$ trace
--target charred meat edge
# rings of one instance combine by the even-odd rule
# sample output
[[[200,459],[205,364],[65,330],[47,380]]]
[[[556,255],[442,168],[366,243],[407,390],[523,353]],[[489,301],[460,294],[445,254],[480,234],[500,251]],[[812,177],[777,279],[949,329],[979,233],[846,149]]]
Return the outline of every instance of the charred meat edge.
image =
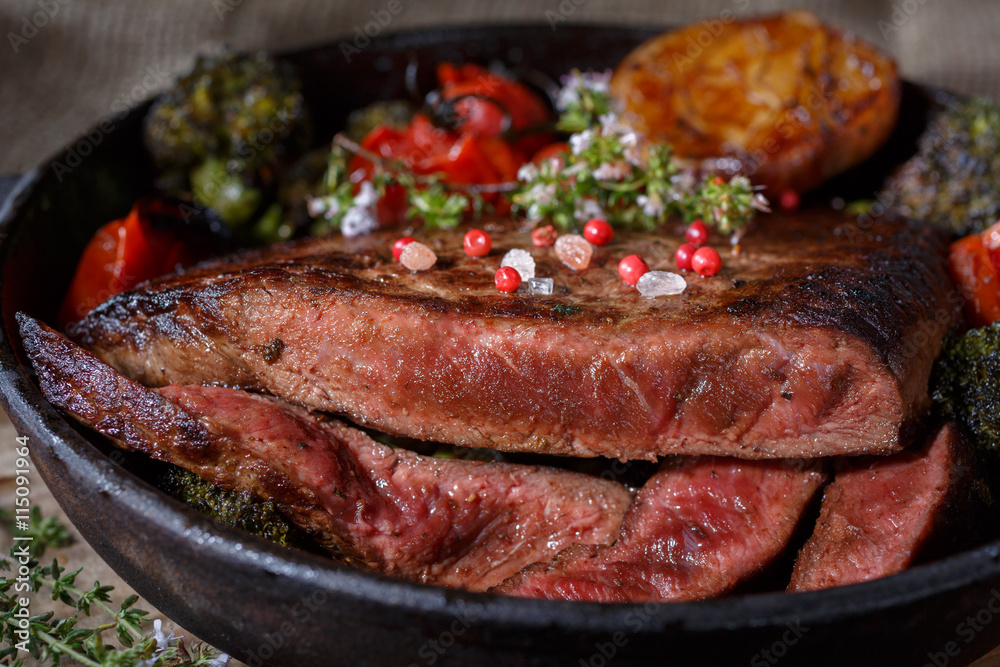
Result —
[[[587,475],[547,467],[434,458],[378,444],[361,432],[336,421],[321,421],[303,409],[274,399],[228,388],[173,385],[154,391],[122,376],[100,360],[40,322],[19,314],[22,337],[45,394],[52,403],[123,447],[181,466],[224,488],[245,491],[276,503],[278,508],[325,547],[339,550],[360,565],[421,582],[484,590],[530,564],[577,543],[609,544],[616,536],[631,497],[625,486]]]

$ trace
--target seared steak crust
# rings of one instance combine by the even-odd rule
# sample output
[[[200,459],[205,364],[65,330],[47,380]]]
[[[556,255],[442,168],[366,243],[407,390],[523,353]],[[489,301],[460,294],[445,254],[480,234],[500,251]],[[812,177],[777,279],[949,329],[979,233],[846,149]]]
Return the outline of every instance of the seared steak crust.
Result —
[[[653,269],[673,269],[674,250],[684,237],[677,229],[654,235],[620,232],[609,246],[597,249],[590,269],[576,273],[561,264],[550,249],[532,247],[528,234],[500,223],[488,225],[495,250],[483,260],[464,256],[461,231],[415,232],[438,253],[438,264],[427,272],[411,273],[394,261],[389,249],[400,232],[381,232],[365,238],[309,240],[223,259],[182,275],[152,282],[105,302],[71,330],[71,335],[123,373],[147,385],[218,383],[265,391],[310,408],[336,412],[389,433],[461,445],[582,456],[653,459],[664,454],[721,454],[747,458],[810,457],[849,453],[887,453],[903,448],[909,429],[928,409],[927,382],[931,363],[962,306],[946,275],[946,239],[936,230],[901,220],[881,220],[866,229],[835,211],[820,210],[764,217],[743,239],[741,257],[726,257],[723,273],[707,280],[688,274],[689,288],[680,296],[645,299],[617,278],[616,263],[627,254],[640,253]],[[536,259],[537,275],[555,278],[553,296],[506,295],[493,288],[493,276],[504,252],[526,247]]]
[[[748,461],[704,457],[668,462],[639,492],[624,521],[620,536],[613,546],[574,546],[547,562],[535,563],[496,588],[494,592],[519,597],[609,602],[674,601],[700,599],[720,595],[760,570],[784,549],[800,517],[825,478],[818,463],[787,461]]]
[[[894,574],[908,568],[914,560],[936,549],[948,553],[975,540],[981,530],[978,526],[993,523],[986,518],[986,491],[983,481],[977,476],[973,453],[953,424],[947,424],[923,445],[889,457],[867,458],[850,462],[837,472],[833,482],[825,490],[820,515],[813,533],[799,553],[788,591],[816,590],[866,581]]]
[[[361,432],[336,421],[320,421],[303,409],[278,400],[228,388],[172,385],[154,391],[126,378],[84,350],[37,321],[19,315],[25,346],[34,364],[44,393],[51,402],[127,449],[137,450],[190,470],[224,488],[246,491],[275,502],[283,512],[325,546],[338,549],[359,565],[422,582],[484,590],[538,560],[544,560],[572,544],[608,544],[616,537],[631,496],[624,486],[587,475],[547,467],[433,458],[378,444]]]

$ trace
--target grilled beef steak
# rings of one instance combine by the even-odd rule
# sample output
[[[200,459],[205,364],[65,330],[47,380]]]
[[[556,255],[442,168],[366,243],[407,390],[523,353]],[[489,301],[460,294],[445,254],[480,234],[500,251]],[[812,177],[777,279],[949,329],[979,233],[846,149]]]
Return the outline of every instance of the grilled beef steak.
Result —
[[[86,351],[31,318],[19,314],[24,343],[48,400],[127,449],[138,450],[185,468],[225,488],[246,491],[275,502],[286,515],[326,546],[338,548],[358,564],[419,581],[482,591],[536,561],[543,560],[573,544],[607,544],[616,537],[631,496],[623,485],[577,473],[544,467],[426,457],[376,443],[361,432],[334,421],[320,421],[303,409],[274,399],[227,388],[173,385],[154,391],[124,377]]]
[[[761,569],[784,549],[799,519],[825,477],[817,463],[789,461],[743,461],[710,457],[665,462],[663,468],[640,490],[622,525],[621,535],[612,547],[573,546],[549,562],[536,563],[502,584],[494,592],[520,597],[609,602],[674,601],[698,599],[720,595]]]
[[[825,491],[820,516],[812,535],[799,553],[788,590],[793,591],[815,590],[871,580],[903,571],[917,558],[937,550],[950,553],[974,540],[985,524],[986,485],[976,477],[972,451],[951,424],[945,426],[923,446],[891,456],[854,461],[837,473],[833,482]]]
[[[579,456],[652,459],[663,454],[718,454],[749,458],[813,457],[847,453],[887,453],[903,448],[907,429],[926,412],[929,368],[961,305],[946,276],[946,241],[941,232],[904,221],[884,220],[862,230],[852,218],[826,209],[765,217],[742,240],[742,256],[727,258],[721,275],[708,279],[688,274],[689,288],[679,297],[644,298],[620,280],[615,267],[624,255],[640,253],[653,269],[669,269],[682,234],[619,233],[610,245],[597,249],[591,267],[578,273],[561,264],[550,248],[532,248],[528,233],[490,225],[494,251],[482,260],[465,256],[460,231],[421,231],[418,236],[438,253],[438,264],[429,271],[411,273],[394,261],[389,249],[399,232],[384,232],[358,239],[316,239],[225,259],[180,276],[154,281],[104,303],[71,330],[72,336],[127,376],[149,385],[222,383],[271,393],[309,408],[336,412],[389,433],[467,446]],[[494,289],[494,275],[504,251],[528,247],[537,262],[537,275],[555,278],[553,296],[509,295]]]

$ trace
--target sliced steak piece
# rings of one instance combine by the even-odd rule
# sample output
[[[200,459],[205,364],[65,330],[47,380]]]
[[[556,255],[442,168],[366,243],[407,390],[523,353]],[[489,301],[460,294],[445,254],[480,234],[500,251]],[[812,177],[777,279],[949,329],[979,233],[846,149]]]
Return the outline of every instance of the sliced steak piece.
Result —
[[[815,590],[871,580],[903,571],[917,558],[937,549],[952,551],[968,543],[981,531],[976,524],[985,525],[985,503],[989,493],[976,475],[972,452],[953,425],[947,424],[921,447],[891,456],[854,461],[836,473],[834,480],[825,491],[819,518],[813,533],[799,553],[788,590],[793,591]]]
[[[70,330],[72,336],[123,373],[147,385],[218,383],[265,391],[310,408],[336,412],[389,433],[454,444],[556,454],[654,460],[663,454],[718,454],[749,458],[812,457],[848,453],[889,453],[900,449],[928,406],[927,383],[932,361],[962,307],[946,276],[947,244],[943,233],[914,223],[883,219],[862,230],[852,218],[827,210],[764,217],[743,239],[741,257],[727,257],[721,274],[708,280],[690,274],[688,289],[678,297],[644,298],[618,278],[616,265],[625,254],[641,254],[653,269],[671,269],[682,233],[618,233],[610,245],[597,249],[590,268],[576,273],[560,263],[550,248],[533,248],[528,234],[497,223],[488,226],[495,250],[483,260],[465,256],[461,231],[416,232],[438,254],[437,266],[425,272],[408,272],[392,258],[390,248],[398,232],[380,232],[367,237],[310,240],[222,260],[181,276],[159,280],[109,300]],[[553,296],[509,295],[494,289],[494,276],[504,252],[525,247],[535,256],[537,274],[555,279]]]
[[[23,340],[48,400],[127,449],[138,450],[185,468],[225,488],[246,491],[273,501],[297,524],[330,548],[335,546],[361,565],[419,581],[483,591],[534,561],[543,560],[572,544],[608,544],[616,537],[631,497],[624,486],[587,475],[545,467],[425,457],[376,443],[361,432],[334,421],[321,421],[301,408],[273,399],[227,388],[173,385],[154,391],[124,377],[86,351],[35,320],[19,315]]]
[[[787,461],[743,461],[710,457],[668,462],[639,492],[622,525],[621,535],[613,546],[575,546],[549,561],[533,564],[492,591],[512,596],[585,601],[621,602],[693,600],[720,595],[757,572],[784,549],[800,517],[825,478],[817,462]]]

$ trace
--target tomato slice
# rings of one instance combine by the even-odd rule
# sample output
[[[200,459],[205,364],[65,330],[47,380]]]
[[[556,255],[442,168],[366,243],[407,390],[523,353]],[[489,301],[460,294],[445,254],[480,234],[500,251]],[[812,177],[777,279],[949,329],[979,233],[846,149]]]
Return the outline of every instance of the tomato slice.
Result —
[[[1000,273],[985,244],[983,235],[977,234],[960,239],[951,245],[949,261],[952,278],[958,286],[965,300],[967,316],[972,327],[985,326],[1000,319]]]

